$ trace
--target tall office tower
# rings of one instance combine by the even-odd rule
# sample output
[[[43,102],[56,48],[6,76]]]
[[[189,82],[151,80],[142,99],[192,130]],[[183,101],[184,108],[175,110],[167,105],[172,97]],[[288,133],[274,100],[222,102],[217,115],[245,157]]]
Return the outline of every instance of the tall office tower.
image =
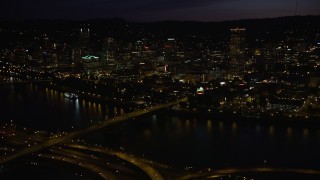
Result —
[[[105,65],[111,62],[113,63],[114,61],[115,46],[115,42],[114,38],[109,37],[105,39],[102,45],[102,63]]]
[[[13,62],[19,64],[25,64],[27,61],[27,56],[26,51],[25,49],[21,47],[17,47],[17,49],[16,47],[13,53]]]
[[[231,68],[231,72],[230,72],[232,76],[242,76],[245,70],[245,62],[246,64],[245,57],[245,33],[246,29],[244,28],[233,28],[235,29],[230,29],[230,55],[231,63],[230,61]]]
[[[266,42],[268,43],[265,43],[263,49],[262,47],[262,52],[263,56],[265,59],[266,64],[265,69],[265,71],[274,71],[275,65],[276,62],[274,58],[275,56],[275,51],[274,44],[273,44],[269,42],[270,43]]]
[[[80,41],[81,51],[81,56],[91,55],[92,54],[92,50],[90,46],[90,29],[88,28],[83,28],[79,31],[81,31]]]
[[[70,45],[70,44],[65,43],[61,43],[59,46],[58,50],[57,48],[58,62],[58,66],[67,66],[74,65],[75,61],[74,62],[73,51]]]
[[[74,29],[74,31],[72,34],[73,39],[72,40],[72,45],[70,51],[70,55],[71,61],[73,64],[77,64],[82,62],[82,57],[93,54],[92,53],[92,50],[90,46],[90,30],[87,28],[83,28],[79,29]]]
[[[233,59],[239,58],[239,56],[243,55],[245,51],[245,33],[246,29],[242,28],[236,28],[234,29],[230,29],[230,52],[231,58],[235,58]]]

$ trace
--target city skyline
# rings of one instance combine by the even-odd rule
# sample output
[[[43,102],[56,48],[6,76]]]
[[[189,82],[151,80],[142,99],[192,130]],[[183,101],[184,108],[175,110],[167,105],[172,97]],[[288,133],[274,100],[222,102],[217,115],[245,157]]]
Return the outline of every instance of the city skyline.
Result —
[[[166,0],[162,1],[158,0],[151,1],[141,0],[132,2],[127,0],[117,1],[108,0],[80,1],[54,1],[44,2],[36,0],[26,1],[14,0],[10,1],[6,0],[2,1],[0,17],[6,19],[59,19],[82,20],[100,18],[122,18],[130,21],[143,22],[170,20],[178,20],[203,21],[207,22],[212,21],[219,21],[245,19],[266,18],[300,15],[320,15],[320,2],[315,0],[297,1],[299,0],[265,1],[242,0],[238,1],[231,0],[225,1],[218,0],[212,1],[207,0],[195,1],[183,1],[179,0],[171,1]]]
[[[114,19],[96,19],[84,21],[60,20],[26,20],[6,19],[0,20],[0,143],[0,179],[179,179],[320,179],[320,162],[318,157],[320,144],[320,16],[293,16],[289,17],[221,22],[205,22],[173,21],[140,23]]]

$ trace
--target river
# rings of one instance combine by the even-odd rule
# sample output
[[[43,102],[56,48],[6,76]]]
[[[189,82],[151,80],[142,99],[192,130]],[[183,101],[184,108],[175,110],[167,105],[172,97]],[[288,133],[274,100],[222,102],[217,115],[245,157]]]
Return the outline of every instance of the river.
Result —
[[[183,168],[187,166],[196,169],[211,167],[221,168],[226,167],[241,167],[264,166],[308,168],[316,169],[320,167],[320,126],[311,126],[300,123],[296,124],[280,125],[248,121],[237,119],[232,120],[219,117],[190,117],[160,113],[146,115],[101,131],[92,134],[84,138],[91,144],[97,143],[115,149],[123,148],[127,151],[176,167]],[[64,93],[48,88],[27,84],[20,85],[8,85],[0,87],[0,104],[1,122],[8,122],[12,120],[19,126],[37,130],[42,130],[51,132],[64,131],[86,127],[103,119],[107,116],[113,116],[122,113],[123,109],[82,99],[71,100],[64,97]]]

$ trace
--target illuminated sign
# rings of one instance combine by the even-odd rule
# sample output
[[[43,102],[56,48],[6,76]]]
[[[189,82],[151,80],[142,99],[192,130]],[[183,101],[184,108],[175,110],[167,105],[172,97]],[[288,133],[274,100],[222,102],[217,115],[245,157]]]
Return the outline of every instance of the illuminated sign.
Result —
[[[197,91],[196,94],[204,94],[204,90],[203,87],[199,87],[198,89],[197,87]]]
[[[95,56],[89,55],[82,57],[83,60],[89,60],[98,59],[100,58]]]

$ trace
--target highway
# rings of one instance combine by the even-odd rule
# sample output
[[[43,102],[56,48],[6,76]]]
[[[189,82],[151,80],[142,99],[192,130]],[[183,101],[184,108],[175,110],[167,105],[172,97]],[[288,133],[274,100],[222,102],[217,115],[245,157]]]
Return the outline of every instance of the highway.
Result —
[[[48,152],[39,153],[34,157],[32,159],[31,165],[38,165],[37,161],[41,163],[42,159],[46,162],[61,162],[65,163],[69,166],[79,167],[91,172],[99,176],[104,179],[145,179],[147,178],[155,180],[164,180],[163,176],[152,167],[153,163],[150,163],[153,161],[145,161],[145,159],[131,155],[121,152],[114,151],[110,149],[101,147],[84,145],[80,144],[64,144],[63,146],[59,146],[50,148]],[[10,152],[14,149],[10,148],[0,148],[4,152]],[[81,171],[78,171],[77,175],[82,176]],[[138,168],[142,171],[137,171],[133,166]],[[142,175],[141,172],[145,172]]]
[[[128,162],[129,163],[134,165],[140,169],[148,175],[151,179],[156,180],[162,180],[164,179],[159,172],[157,172],[154,168],[138,159],[125,153],[119,152],[113,152],[113,151],[101,148],[96,148],[80,145],[71,144],[65,146],[70,147],[80,149],[93,151],[106,154],[115,156],[119,158]]]
[[[303,174],[316,175],[320,175],[320,170],[305,169],[291,168],[281,168],[263,167],[256,167],[252,168],[230,168],[218,170],[213,170],[209,172],[197,173],[191,174],[181,177],[177,178],[180,180],[194,179],[205,178],[215,178],[224,176],[229,175],[231,175],[243,173],[276,173]]]
[[[45,155],[41,155],[41,157],[57,161],[60,161],[76,165],[78,165],[86,169],[92,171],[90,172],[94,172],[104,179],[116,179],[116,177],[111,173],[102,168],[94,163],[88,162],[88,159],[81,157],[76,158],[74,157],[69,157],[65,154],[61,155],[43,154]],[[85,162],[87,162],[79,165],[79,161]]]
[[[132,177],[140,178],[143,177],[148,177],[154,180],[159,180],[166,179],[162,176],[164,174],[167,179],[170,174],[170,171],[162,171],[162,175],[157,171],[154,167],[153,162],[138,156],[134,156],[123,152],[115,151],[103,147],[80,144],[68,143],[64,143],[63,145],[52,147],[48,153],[48,151],[36,154],[38,158],[43,158],[47,161],[58,161],[82,168],[92,172],[104,179],[132,179]],[[216,179],[221,177],[238,176],[246,174],[261,174],[265,173],[269,174],[282,174],[313,175],[320,176],[320,170],[312,169],[290,168],[268,167],[254,167],[250,168],[230,168],[210,170],[192,171],[176,174],[169,179]],[[25,132],[17,132],[13,129],[5,128],[7,131],[0,130],[1,132],[6,134],[11,137],[13,133],[18,136],[20,141],[10,141],[12,140],[16,140],[16,138],[9,139],[7,143],[20,146],[25,142],[25,139],[32,139],[30,143],[32,143],[34,134],[28,134]],[[14,149],[9,147],[4,147],[0,149],[3,152],[12,153]],[[37,142],[45,140],[45,138],[36,137]],[[134,166],[141,170],[139,172]],[[142,170],[143,174],[141,174]]]
[[[187,101],[187,97],[179,100],[159,105],[146,109],[144,109],[136,111],[114,118],[110,120],[107,120],[100,124],[93,125],[89,127],[84,129],[71,132],[65,135],[62,135],[58,137],[51,139],[47,140],[42,143],[22,149],[12,154],[10,154],[4,158],[0,160],[0,165],[4,165],[6,163],[16,159],[48,148],[62,143],[79,136],[99,130],[128,120],[151,112],[156,111],[160,109],[172,106],[181,102]]]

